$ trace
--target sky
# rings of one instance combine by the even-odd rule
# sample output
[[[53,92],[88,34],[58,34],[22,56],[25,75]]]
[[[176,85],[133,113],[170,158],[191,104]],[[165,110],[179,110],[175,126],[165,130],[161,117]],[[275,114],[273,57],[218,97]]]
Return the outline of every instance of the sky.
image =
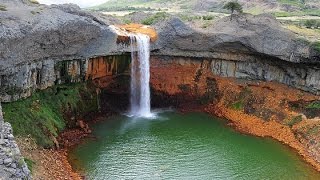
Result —
[[[83,8],[97,5],[101,4],[109,0],[39,0],[37,1],[41,3],[42,4],[46,4],[48,5],[53,4],[57,4],[72,3],[76,4]]]

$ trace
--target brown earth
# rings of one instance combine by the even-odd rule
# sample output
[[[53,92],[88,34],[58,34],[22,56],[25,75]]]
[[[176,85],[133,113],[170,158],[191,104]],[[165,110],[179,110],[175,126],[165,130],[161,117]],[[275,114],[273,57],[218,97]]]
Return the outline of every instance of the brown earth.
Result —
[[[45,149],[38,147],[34,141],[30,138],[16,138],[18,144],[21,152],[23,156],[27,159],[31,160],[34,162],[32,170],[32,175],[33,179],[38,180],[77,180],[84,179],[78,173],[74,172],[68,160],[67,155],[67,151],[63,149],[64,150],[55,150]]]

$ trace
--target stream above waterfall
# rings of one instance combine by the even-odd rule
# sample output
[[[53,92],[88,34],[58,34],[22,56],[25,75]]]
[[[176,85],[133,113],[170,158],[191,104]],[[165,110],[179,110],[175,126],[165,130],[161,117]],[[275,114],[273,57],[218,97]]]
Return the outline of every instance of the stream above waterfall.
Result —
[[[298,155],[290,148],[272,139],[252,136],[239,133],[226,125],[225,121],[208,115],[203,113],[192,113],[182,114],[174,112],[164,112],[158,114],[156,119],[131,118],[123,115],[117,115],[110,117],[106,117],[105,120],[92,125],[95,140],[90,139],[70,150],[69,159],[73,166],[76,170],[83,173],[89,179],[320,179],[320,174],[309,165]]]

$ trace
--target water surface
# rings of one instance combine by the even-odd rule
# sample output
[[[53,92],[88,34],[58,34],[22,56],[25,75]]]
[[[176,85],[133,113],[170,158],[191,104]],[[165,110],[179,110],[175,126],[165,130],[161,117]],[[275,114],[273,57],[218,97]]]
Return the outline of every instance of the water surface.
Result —
[[[69,158],[75,169],[83,171],[89,179],[163,179],[179,179],[184,180],[188,179],[193,180],[197,179],[201,180],[208,179],[320,179],[320,174],[313,169],[289,148],[271,139],[260,138],[248,135],[241,134],[226,126],[224,122],[202,113],[189,113],[184,115],[174,112],[165,112],[158,115],[157,119],[150,120],[146,119],[132,119],[125,116],[116,116],[110,117],[105,121],[93,125],[93,133],[97,138],[97,140],[89,140],[72,150],[71,150]]]

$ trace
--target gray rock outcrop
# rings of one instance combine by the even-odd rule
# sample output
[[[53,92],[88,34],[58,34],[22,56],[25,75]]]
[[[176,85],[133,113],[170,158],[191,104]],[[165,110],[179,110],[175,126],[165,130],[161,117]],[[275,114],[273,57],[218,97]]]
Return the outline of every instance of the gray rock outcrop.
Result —
[[[6,11],[0,11],[0,96],[3,101],[11,101],[30,96],[33,91],[37,89],[44,89],[55,84],[58,78],[54,72],[55,72],[58,61],[80,60],[84,61],[91,57],[98,56],[103,56],[122,52],[124,47],[117,45],[117,34],[107,24],[115,22],[114,18],[110,18],[107,16],[93,14],[82,10],[77,6],[72,4],[62,5],[55,5],[49,6],[30,3],[28,0],[0,0],[0,4],[6,8]]]
[[[26,0],[0,0],[0,4],[6,7],[6,11],[0,11],[0,96],[3,101],[12,101],[29,96],[37,89],[43,89],[63,81],[60,76],[61,72],[60,62],[65,61],[73,65],[64,70],[80,74],[85,72],[85,65],[88,59],[93,57],[120,54],[131,51],[126,44],[117,43],[117,34],[108,24],[119,23],[116,19],[94,13],[84,11],[75,5],[70,4],[64,5],[54,5],[50,6],[33,4]],[[282,28],[275,18],[269,15],[260,15],[256,16],[246,14],[233,16],[231,21],[230,16],[218,20],[205,30],[191,28],[175,17],[154,26],[159,34],[158,41],[152,46],[152,55],[179,56],[184,57],[205,58],[228,63],[236,62],[239,73],[228,72],[228,77],[256,79],[271,81],[277,81],[308,91],[319,94],[320,90],[319,74],[320,60],[319,52],[313,50],[306,42],[296,38],[294,34]],[[260,67],[263,63],[275,68],[267,66]],[[212,72],[218,75],[223,75],[217,71]],[[222,63],[221,68],[228,65]]]
[[[226,59],[228,55],[232,53],[268,56],[277,58],[281,60],[297,63],[310,63],[313,58],[310,53],[311,51],[307,43],[297,39],[295,35],[288,30],[282,28],[280,23],[271,15],[265,14],[255,16],[248,14],[244,14],[242,15],[233,15],[231,20],[229,16],[218,20],[210,27],[207,30],[193,29],[185,24],[179,18],[173,18],[165,22],[159,24],[155,26],[159,34],[159,40],[154,48],[157,49],[158,54],[183,56],[206,57],[219,58]]]
[[[232,18],[228,17],[223,18],[215,22],[214,25],[204,30],[194,29],[184,24],[180,19],[173,18],[154,26],[159,34],[159,39],[154,46],[153,55],[177,56],[195,58],[202,58],[212,61],[212,72],[217,75],[227,77],[232,77],[256,80],[275,81],[297,88],[317,94],[320,94],[320,53],[313,50],[308,43],[299,39],[291,32],[281,27],[280,23],[276,19],[270,15],[265,14],[256,16],[246,14],[242,15],[234,15]]]

